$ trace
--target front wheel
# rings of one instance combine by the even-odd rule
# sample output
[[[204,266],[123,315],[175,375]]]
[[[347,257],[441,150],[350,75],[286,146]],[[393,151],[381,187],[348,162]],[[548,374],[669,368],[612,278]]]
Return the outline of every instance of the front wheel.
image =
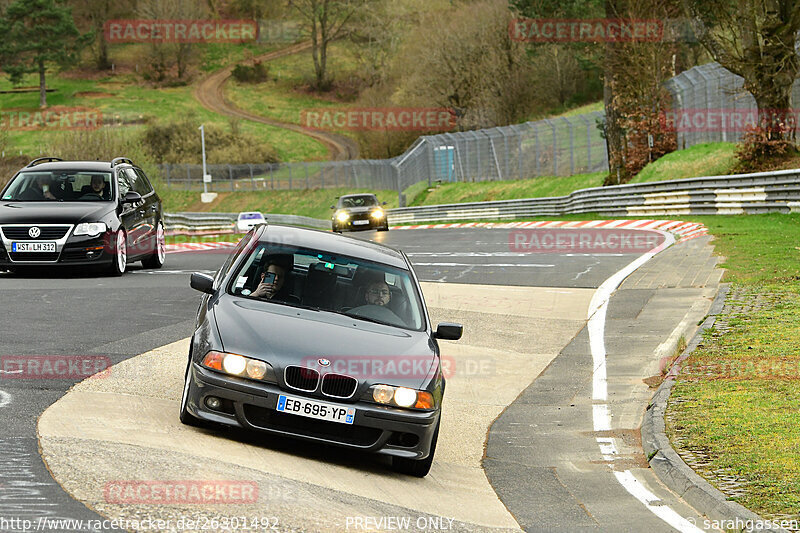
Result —
[[[392,467],[396,472],[416,477],[425,477],[430,471],[433,461],[438,437],[440,421],[437,424],[431,443],[430,452],[427,458],[421,460],[398,457],[392,457]]]
[[[115,234],[114,241],[111,247],[113,256],[111,264],[108,271],[109,275],[114,276],[121,276],[125,271],[127,267],[127,240],[125,231],[121,229]]]
[[[165,261],[166,248],[165,239],[165,233],[163,225],[160,221],[157,227],[155,238],[154,249],[152,254],[142,260],[142,265],[148,269],[159,269],[164,265]]]

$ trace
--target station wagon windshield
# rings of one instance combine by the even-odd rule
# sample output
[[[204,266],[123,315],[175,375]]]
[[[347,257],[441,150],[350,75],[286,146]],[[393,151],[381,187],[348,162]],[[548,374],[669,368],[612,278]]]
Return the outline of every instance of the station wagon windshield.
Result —
[[[111,201],[113,197],[113,180],[110,172],[84,171],[29,171],[19,173],[3,192],[2,201],[41,201],[64,202],[92,202]]]

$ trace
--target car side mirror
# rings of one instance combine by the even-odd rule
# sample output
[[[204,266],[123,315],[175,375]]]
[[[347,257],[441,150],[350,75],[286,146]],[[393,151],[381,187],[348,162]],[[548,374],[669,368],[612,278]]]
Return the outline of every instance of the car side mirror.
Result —
[[[335,205],[331,205],[330,208],[331,209],[335,209]]]
[[[137,203],[142,201],[142,196],[138,192],[132,191],[128,191],[124,196],[122,200],[122,204]]]
[[[445,322],[438,324],[438,325],[434,335],[435,338],[445,340],[459,340],[463,334],[463,325],[454,323]]]
[[[388,204],[389,203],[385,201],[381,204],[384,206]]]
[[[213,294],[214,292],[213,285],[214,281],[212,277],[208,275],[201,273],[196,272],[191,274],[190,282],[190,286],[194,289],[207,294]]]

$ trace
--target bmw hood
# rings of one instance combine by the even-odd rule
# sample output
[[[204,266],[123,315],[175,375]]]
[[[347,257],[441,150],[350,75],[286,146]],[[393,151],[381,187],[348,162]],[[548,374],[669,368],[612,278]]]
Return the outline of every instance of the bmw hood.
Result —
[[[436,360],[436,349],[427,332],[407,330],[364,321],[334,313],[316,311],[225,295],[214,305],[213,316],[225,351],[261,359],[271,364],[280,376],[287,365],[297,365],[318,368],[323,372],[335,372],[349,375],[369,384],[384,383],[419,388],[424,384]]]
[[[98,202],[13,202],[7,201],[0,203],[0,224],[76,224],[82,222],[101,221],[116,209],[112,203],[103,202],[101,206]]]

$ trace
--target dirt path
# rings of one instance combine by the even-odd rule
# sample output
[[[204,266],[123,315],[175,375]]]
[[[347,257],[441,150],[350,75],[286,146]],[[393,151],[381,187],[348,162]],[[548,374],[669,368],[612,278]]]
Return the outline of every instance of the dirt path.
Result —
[[[207,109],[220,114],[236,117],[294,131],[316,139],[327,147],[333,160],[339,160],[356,159],[359,154],[358,144],[353,140],[346,137],[268,118],[250,113],[237,107],[225,98],[223,91],[224,84],[231,75],[234,65],[230,65],[209,75],[197,84],[193,92],[194,97]],[[268,61],[289,55],[302,52],[311,48],[311,41],[300,43],[278,50],[255,57],[254,61]]]

